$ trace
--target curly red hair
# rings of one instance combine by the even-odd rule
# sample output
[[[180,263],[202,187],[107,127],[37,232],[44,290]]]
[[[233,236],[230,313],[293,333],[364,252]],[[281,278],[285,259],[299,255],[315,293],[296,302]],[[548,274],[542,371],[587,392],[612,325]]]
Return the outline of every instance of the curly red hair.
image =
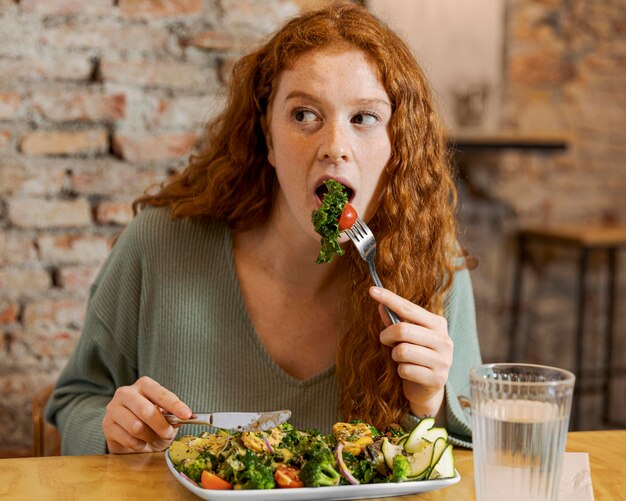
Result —
[[[351,3],[335,3],[323,9],[302,14],[289,22],[259,49],[240,59],[233,67],[226,109],[208,128],[206,148],[154,195],[144,195],[135,201],[134,209],[148,205],[169,207],[174,217],[200,218],[224,221],[235,231],[247,229],[267,219],[278,187],[275,172],[268,162],[264,125],[280,73],[305,51],[341,44],[358,48],[367,54],[391,101],[392,113],[389,131],[393,151],[387,166],[388,179],[378,210],[369,223],[377,238],[377,271],[386,287],[420,306],[439,314],[443,313],[443,299],[452,282],[457,245],[454,215],[456,192],[449,169],[443,129],[436,112],[426,78],[405,43],[392,31],[364,8]],[[367,268],[351,245],[343,259],[348,262],[353,277],[350,326],[340,342],[336,363],[340,392],[340,410],[345,420],[362,419],[380,428],[400,421],[409,409],[390,350],[379,342],[381,319],[368,294],[371,283]]]

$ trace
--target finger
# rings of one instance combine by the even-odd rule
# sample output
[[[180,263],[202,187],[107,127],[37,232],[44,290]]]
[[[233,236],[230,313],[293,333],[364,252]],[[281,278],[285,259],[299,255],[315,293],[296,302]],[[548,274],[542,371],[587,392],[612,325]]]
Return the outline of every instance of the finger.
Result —
[[[406,363],[399,363],[397,369],[398,375],[404,380],[418,384],[426,388],[440,388],[444,386],[447,380],[447,373],[438,372],[424,366]]]
[[[392,349],[391,354],[392,359],[399,363],[407,363],[421,366],[432,369],[439,368],[444,368],[446,365],[439,353],[429,348],[409,343],[399,343]]]
[[[151,443],[161,439],[150,426],[149,426],[144,422],[130,410],[128,408],[122,407],[116,413],[115,418],[115,422],[128,432],[133,437],[146,443]],[[165,438],[169,438],[175,435],[175,430],[172,430],[170,434]]]
[[[409,322],[425,326],[434,330],[441,330],[445,322],[445,318],[434,314],[402,297],[386,289],[372,286],[369,290],[371,297],[380,303],[386,306],[397,314],[401,318]],[[447,324],[444,329],[447,331]]]
[[[182,419],[187,419],[191,417],[192,413],[191,409],[183,402],[178,397],[178,396],[152,379],[146,376],[142,376],[137,382],[140,392],[149,400],[164,411],[171,413]]]
[[[175,432],[174,428],[169,424],[163,416],[162,411],[170,412],[183,420],[191,417],[192,413],[188,406],[181,401],[174,393],[168,390],[149,377],[143,376],[136,383],[138,391],[142,398],[138,399],[133,399],[127,406],[139,419],[145,423],[157,434],[160,439],[169,440],[174,436]]]
[[[116,403],[116,414],[123,414],[129,422],[117,422],[121,425],[126,426],[131,426],[131,422],[137,420],[149,427],[160,437],[165,439],[171,437],[175,430],[167,422],[156,405],[145,396],[141,391],[141,386],[138,382],[133,385],[118,388],[115,393],[114,399]],[[119,408],[125,408],[135,416],[129,419],[128,415],[123,413]],[[132,433],[129,427],[127,430]]]
[[[133,436],[116,422],[112,422],[107,425],[107,439],[109,451],[113,453],[122,453],[130,451],[137,452],[142,452],[146,445],[146,442],[140,440]]]
[[[453,349],[453,343],[451,339],[448,335],[444,336],[440,335],[429,329],[418,325],[411,324],[407,322],[403,322],[389,327],[382,331],[379,338],[382,344],[392,347],[400,343],[409,343],[426,347],[438,352],[445,354],[451,353]]]

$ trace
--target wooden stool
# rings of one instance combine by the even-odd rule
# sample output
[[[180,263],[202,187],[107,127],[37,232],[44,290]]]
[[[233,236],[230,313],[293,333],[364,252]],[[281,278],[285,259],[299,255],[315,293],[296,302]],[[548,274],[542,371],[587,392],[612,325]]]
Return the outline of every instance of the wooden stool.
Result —
[[[540,227],[521,229],[518,234],[518,252],[515,268],[509,341],[509,360],[516,361],[520,355],[517,337],[517,330],[522,289],[523,266],[529,255],[528,246],[532,243],[573,247],[579,249],[579,262],[575,361],[573,370],[577,379],[571,418],[573,431],[578,429],[580,417],[580,398],[586,374],[582,373],[585,315],[585,299],[587,292],[587,274],[590,255],[593,251],[606,253],[607,257],[606,326],[604,334],[605,356],[602,372],[603,403],[602,416],[605,425],[609,423],[611,377],[617,373],[617,368],[613,366],[612,356],[614,340],[613,325],[614,320],[617,266],[616,253],[621,248],[626,247],[626,227],[572,226],[562,226],[558,227]]]
[[[47,403],[54,389],[54,385],[49,385],[39,391],[32,400],[32,415],[33,447],[32,455],[36,457],[49,456],[56,456],[60,455],[60,449],[61,439],[57,428],[46,422],[44,418],[44,411]]]

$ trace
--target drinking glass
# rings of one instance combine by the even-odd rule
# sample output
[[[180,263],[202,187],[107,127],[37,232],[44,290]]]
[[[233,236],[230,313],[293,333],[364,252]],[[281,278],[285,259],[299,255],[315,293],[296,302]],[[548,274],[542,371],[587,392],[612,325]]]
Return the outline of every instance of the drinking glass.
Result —
[[[499,363],[483,365],[470,369],[471,401],[476,497],[477,501],[556,501],[557,497],[569,420],[575,377],[570,371],[539,365]]]

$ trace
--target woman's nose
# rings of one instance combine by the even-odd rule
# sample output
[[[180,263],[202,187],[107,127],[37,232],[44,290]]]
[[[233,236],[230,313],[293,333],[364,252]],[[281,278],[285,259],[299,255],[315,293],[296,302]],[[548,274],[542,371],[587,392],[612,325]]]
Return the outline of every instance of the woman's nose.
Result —
[[[334,162],[343,161],[349,161],[351,157],[351,152],[347,133],[340,124],[328,123],[325,128],[323,139],[319,149],[318,158],[321,160],[329,160]]]

